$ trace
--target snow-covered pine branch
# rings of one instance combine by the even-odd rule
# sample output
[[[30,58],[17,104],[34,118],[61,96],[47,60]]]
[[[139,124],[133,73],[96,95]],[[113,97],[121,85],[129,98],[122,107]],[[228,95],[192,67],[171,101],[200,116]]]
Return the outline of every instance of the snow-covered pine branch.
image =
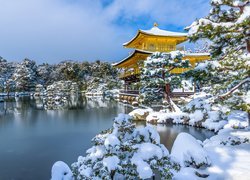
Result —
[[[211,9],[209,15],[204,18],[199,19],[186,28],[189,30],[189,37],[191,41],[196,41],[201,38],[207,38],[213,41],[211,48],[211,52],[214,57],[218,56],[218,60],[222,56],[226,54],[233,49],[235,50],[240,46],[242,50],[248,49],[246,50],[250,53],[250,4],[249,0],[212,0],[211,3],[212,8]]]
[[[250,4],[249,0],[212,0],[210,13],[205,17],[197,20],[188,27],[189,31],[189,37],[190,41],[196,41],[200,39],[206,38],[211,42],[210,51],[212,56],[210,61],[204,62],[200,62],[194,70],[188,71],[185,75],[193,78],[197,85],[204,89],[216,97],[224,97],[223,101],[219,102],[231,109],[249,110],[249,106],[245,100],[247,93],[250,89],[250,86],[246,84],[245,80],[249,78],[250,63]],[[234,96],[228,96],[233,92]]]
[[[136,178],[145,179],[153,177],[158,172],[162,179],[171,179],[175,170],[179,170],[180,166],[170,160],[169,153],[165,146],[161,144],[159,135],[153,127],[148,126],[136,129],[129,115],[120,114],[115,118],[113,128],[103,132],[95,137],[93,141],[95,145],[87,151],[87,156],[85,157],[80,156],[77,162],[73,163],[72,167],[73,169],[73,174],[76,179],[138,179]]]
[[[144,104],[151,104],[155,102],[161,102],[164,96],[165,86],[167,84],[171,84],[172,89],[173,88],[181,85],[181,77],[180,75],[171,73],[171,71],[175,69],[176,68],[187,68],[191,67],[191,65],[188,60],[183,60],[184,52],[180,51],[173,51],[169,53],[161,53],[157,52],[146,59],[148,60],[143,61],[144,65],[141,69],[141,90],[140,88],[141,95],[141,99]]]
[[[228,96],[234,92],[236,90],[243,85],[243,84],[248,83],[250,82],[250,77],[247,78],[243,80],[234,87],[227,92],[219,96],[219,98],[223,99],[224,98]]]

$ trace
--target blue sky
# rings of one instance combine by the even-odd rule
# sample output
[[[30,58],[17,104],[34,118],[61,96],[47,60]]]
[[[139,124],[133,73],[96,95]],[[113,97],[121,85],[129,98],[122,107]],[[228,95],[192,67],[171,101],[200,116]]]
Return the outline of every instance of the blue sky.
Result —
[[[35,60],[39,63],[45,62],[56,63],[65,60],[86,60],[93,61],[98,59],[111,62],[118,61],[127,56],[129,50],[123,48],[122,43],[126,42],[135,35],[138,29],[150,29],[155,21],[158,23],[160,28],[175,31],[183,31],[184,27],[189,25],[197,18],[205,16],[209,11],[209,0],[0,0],[0,55],[6,59],[10,60],[19,61],[26,57]]]

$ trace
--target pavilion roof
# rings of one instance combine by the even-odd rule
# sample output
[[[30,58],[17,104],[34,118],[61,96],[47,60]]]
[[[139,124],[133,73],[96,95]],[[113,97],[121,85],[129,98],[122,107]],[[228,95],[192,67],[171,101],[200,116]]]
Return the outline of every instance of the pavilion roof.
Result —
[[[168,31],[164,30],[161,29],[156,26],[155,26],[149,30],[138,30],[137,34],[129,41],[123,44],[123,46],[127,46],[128,45],[136,39],[140,34],[152,36],[167,37],[174,37],[178,38],[181,37],[179,38],[187,37],[187,33],[177,32]]]

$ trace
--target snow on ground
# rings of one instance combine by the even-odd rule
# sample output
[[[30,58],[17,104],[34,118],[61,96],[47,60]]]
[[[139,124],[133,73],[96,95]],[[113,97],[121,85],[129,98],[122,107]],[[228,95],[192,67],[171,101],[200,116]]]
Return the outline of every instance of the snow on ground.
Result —
[[[209,158],[207,153],[206,150],[204,150],[200,143],[191,135],[187,133],[180,133],[177,137],[173,145],[171,152],[171,156],[175,159],[184,167],[186,166],[187,167],[191,166],[196,167],[206,166],[211,164],[210,158]]]
[[[249,179],[250,175],[250,145],[249,141],[250,137],[250,131],[246,129],[239,130],[231,129],[223,129],[215,136],[204,142],[204,148],[208,153],[209,157],[210,157],[212,162],[212,166],[205,171],[209,174],[209,179],[236,179],[245,180]]]
[[[207,111],[205,115],[202,110],[197,110],[192,113],[180,112],[167,112],[167,113],[163,111],[156,112],[151,110],[145,109],[137,109],[128,114],[135,120],[146,120],[147,122],[154,123],[170,123],[183,124],[187,124],[193,126],[197,126],[206,128],[210,130],[214,130],[216,132],[223,128],[227,123],[227,121],[223,120],[221,120],[220,116],[221,115],[216,112],[218,111]],[[242,125],[241,126],[242,123],[244,124],[242,120],[240,125],[240,126],[246,127]],[[239,113],[243,113],[240,110]],[[237,122],[239,121],[235,121],[235,123]]]
[[[177,138],[175,142],[171,152],[171,156],[177,159],[181,162],[182,167],[180,171],[174,175],[174,179],[178,180],[191,179],[202,179],[205,177],[210,180],[219,179],[217,180],[223,179],[232,180],[236,179],[245,180],[249,179],[250,175],[250,145],[249,141],[250,137],[250,133],[249,129],[239,129],[227,128],[219,131],[218,135],[216,135],[206,140],[200,145],[192,136],[185,133],[181,133]],[[193,166],[187,167],[189,165],[185,163],[191,156],[198,162],[203,159],[203,161],[209,158],[210,166],[204,168],[198,168]],[[196,176],[198,175],[203,177],[203,178]]]
[[[188,118],[188,114],[187,113],[179,112],[166,113],[164,112],[150,112],[148,116],[147,115],[146,120],[147,122],[166,123],[171,122],[178,123],[182,123]]]
[[[192,102],[189,104],[191,109],[194,106],[202,106],[206,113],[205,117],[201,110],[197,110],[192,113],[174,113],[154,112],[150,112],[145,121],[151,122],[164,123],[169,122],[187,124],[192,125],[196,122],[201,122],[202,127],[218,132],[218,134],[204,141],[203,143],[198,141],[193,137],[186,133],[179,134],[174,143],[171,153],[171,157],[179,162],[182,167],[180,171],[174,175],[174,179],[180,180],[185,179],[199,179],[204,178],[213,180],[214,179],[240,179],[242,180],[249,179],[250,175],[250,141],[249,143],[250,135],[250,128],[245,128],[249,126],[248,118],[248,114],[245,112],[237,110],[231,111],[227,117],[222,120],[219,111],[214,110],[208,103],[204,103],[204,100],[198,100],[196,103]]]
[[[207,106],[206,116],[206,120],[202,122],[202,126],[206,128],[218,131],[218,134],[202,142],[197,140],[189,134],[185,133],[180,133],[177,137],[171,151],[171,159],[176,162],[180,162],[181,168],[179,172],[174,172],[174,179],[179,180],[194,179],[227,179],[232,180],[236,179],[245,180],[249,179],[250,175],[250,128],[247,128],[248,124],[248,113],[240,111],[233,111],[227,116],[226,120],[220,120],[220,114],[216,111]],[[121,159],[114,154],[104,158],[105,149],[116,149],[123,141],[130,140],[126,138],[122,140],[118,139],[120,126],[127,126],[130,122],[131,117],[142,116],[148,121],[155,121],[159,123],[171,121],[175,123],[184,123],[191,119],[204,119],[200,110],[194,112],[189,114],[181,112],[179,113],[153,112],[152,109],[137,109],[128,115],[120,114],[114,119],[113,132],[110,134],[98,135],[99,139],[104,139],[103,146],[94,146],[87,151],[91,159],[103,158],[103,164],[110,172],[118,167]],[[160,144],[160,137],[153,127],[149,125],[148,126],[135,129],[131,136],[133,140],[140,142],[140,137],[145,141],[131,146],[138,151],[131,156],[131,163],[136,166],[136,170],[140,178],[144,179],[152,177],[154,173],[151,164],[165,157],[169,156],[169,152],[164,146]],[[65,180],[72,180],[72,174],[68,166],[62,162],[57,162],[53,165],[52,172],[52,180],[62,179]],[[89,177],[93,170],[88,167],[82,166],[80,168],[81,175]],[[78,162],[84,161],[85,157],[79,157]],[[144,114],[148,114],[146,118]],[[200,104],[204,103],[200,101]]]

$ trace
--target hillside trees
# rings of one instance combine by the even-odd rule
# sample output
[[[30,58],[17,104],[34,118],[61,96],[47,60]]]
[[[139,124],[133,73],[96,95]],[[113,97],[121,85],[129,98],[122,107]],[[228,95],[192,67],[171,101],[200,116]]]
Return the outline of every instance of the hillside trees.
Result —
[[[35,61],[30,60],[26,58],[22,62],[17,65],[14,72],[12,76],[12,78],[16,85],[16,91],[34,91],[35,86],[36,82],[36,71],[37,67]]]
[[[72,81],[77,83],[81,90],[85,90],[92,85],[91,82],[96,82],[94,88],[98,87],[100,83],[107,89],[117,88],[121,84],[115,81],[118,81],[117,74],[117,70],[112,67],[111,64],[104,62],[85,62],[67,61],[63,61],[57,64],[52,65],[47,63],[36,65],[35,61],[30,60],[26,59],[19,63],[10,62],[0,57],[0,92],[33,91],[36,84],[40,84],[46,87],[58,81]]]

